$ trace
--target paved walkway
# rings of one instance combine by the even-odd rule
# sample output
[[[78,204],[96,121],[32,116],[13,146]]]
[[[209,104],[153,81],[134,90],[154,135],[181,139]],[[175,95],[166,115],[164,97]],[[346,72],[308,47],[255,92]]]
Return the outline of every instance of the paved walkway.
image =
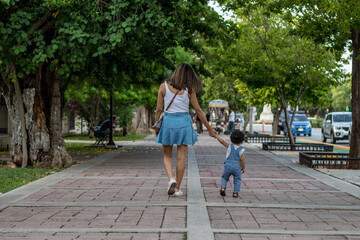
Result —
[[[226,149],[215,140],[203,134],[196,146],[189,148],[187,165],[183,186],[184,195],[180,197],[166,195],[167,178],[163,169],[161,147],[150,140],[141,141],[127,145],[116,151],[105,154],[97,158],[34,182],[4,195],[0,199],[0,239],[49,239],[53,240],[58,239],[142,239],[151,240],[180,239],[196,240],[285,239],[360,239],[360,192],[359,187],[341,180],[299,165],[286,157],[265,152],[245,143],[246,153],[246,172],[243,176],[242,189],[239,199],[232,198],[232,184],[228,185],[227,197],[219,196],[220,179]]]

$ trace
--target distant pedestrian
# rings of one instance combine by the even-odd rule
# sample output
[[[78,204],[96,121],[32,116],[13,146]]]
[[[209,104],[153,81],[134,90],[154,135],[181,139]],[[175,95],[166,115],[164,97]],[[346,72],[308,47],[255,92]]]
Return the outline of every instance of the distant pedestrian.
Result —
[[[108,136],[110,131],[110,126],[111,122],[112,122],[113,126],[115,124],[117,120],[117,116],[113,115],[112,117],[112,121],[110,119],[110,118],[105,120],[101,125],[100,130],[100,134],[101,132],[104,136]],[[113,134],[114,132],[115,131],[119,132],[118,131],[113,128]]]
[[[203,131],[203,127],[202,122],[198,115],[196,114],[193,119],[196,124],[197,132],[199,134],[201,134]]]
[[[224,170],[221,179],[221,183],[220,196],[226,196],[226,192],[225,194],[227,183],[231,175],[233,176],[234,184],[234,188],[233,197],[238,198],[240,190],[241,184],[241,174],[245,172],[245,160],[244,155],[245,149],[239,145],[244,141],[245,136],[243,132],[236,130],[232,132],[230,137],[232,144],[226,142],[217,134],[216,137],[220,143],[224,145],[227,149],[226,157],[226,161],[224,163]]]
[[[185,164],[187,149],[187,145],[194,145],[198,140],[192,124],[192,119],[189,114],[189,101],[195,110],[197,115],[209,131],[210,136],[215,137],[216,134],[209,124],[198,102],[196,95],[202,88],[201,81],[191,66],[187,64],[182,63],[173,72],[169,79],[160,85],[158,93],[157,105],[155,119],[155,123],[159,119],[164,105],[165,113],[160,130],[154,127],[157,137],[155,142],[163,144],[163,157],[164,167],[169,180],[167,193],[170,195],[180,196],[183,194],[180,188],[185,168]],[[173,177],[172,164],[172,150],[175,143],[177,146],[177,154],[176,181]]]
[[[235,118],[235,114],[233,110],[231,109],[229,109],[230,113],[229,118],[229,129],[227,129],[231,132],[232,132],[236,129],[234,129]]]
[[[206,112],[206,118],[209,123],[210,121],[210,114],[208,109]]]

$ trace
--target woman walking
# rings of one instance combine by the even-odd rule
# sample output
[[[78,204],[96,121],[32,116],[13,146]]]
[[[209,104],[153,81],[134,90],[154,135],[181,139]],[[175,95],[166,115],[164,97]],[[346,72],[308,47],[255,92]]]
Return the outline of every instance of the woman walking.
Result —
[[[180,196],[183,194],[180,188],[185,168],[186,154],[188,145],[194,145],[198,140],[192,125],[192,120],[189,114],[189,102],[191,103],[200,119],[204,124],[208,130],[210,136],[215,137],[216,134],[209,124],[198,102],[196,95],[202,88],[201,81],[191,66],[182,62],[175,70],[167,81],[161,84],[158,93],[157,105],[155,119],[155,123],[160,117],[164,103],[165,114],[160,129],[156,129],[156,143],[161,143],[163,146],[163,157],[164,167],[169,180],[168,187],[168,195]],[[172,164],[172,150],[175,143],[177,146],[177,154],[176,181],[173,177]]]

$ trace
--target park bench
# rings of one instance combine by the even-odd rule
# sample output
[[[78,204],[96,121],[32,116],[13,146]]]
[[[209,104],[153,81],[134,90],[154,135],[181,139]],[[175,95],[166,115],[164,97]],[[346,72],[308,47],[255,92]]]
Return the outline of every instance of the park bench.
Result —
[[[93,132],[94,134],[94,138],[95,136],[96,140],[94,144],[91,145],[93,146],[101,146],[99,145],[105,146],[108,139],[108,136],[107,136],[103,133],[100,132],[100,126],[94,126],[90,128]]]

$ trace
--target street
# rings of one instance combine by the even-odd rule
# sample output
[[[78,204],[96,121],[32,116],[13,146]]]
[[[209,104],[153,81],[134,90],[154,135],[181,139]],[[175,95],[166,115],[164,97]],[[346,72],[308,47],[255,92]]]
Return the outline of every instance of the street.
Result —
[[[295,137],[299,140],[301,139],[308,140],[322,143],[321,136],[321,128],[312,128],[312,136],[306,136],[300,135],[302,136],[297,136]],[[263,131],[262,128],[262,124],[254,124],[253,126],[253,130],[256,132],[260,133]],[[338,140],[335,145],[339,145],[349,147],[349,141],[347,140]],[[272,133],[272,125],[264,125],[264,132],[267,133]],[[328,138],[327,143],[330,143],[330,141]]]

